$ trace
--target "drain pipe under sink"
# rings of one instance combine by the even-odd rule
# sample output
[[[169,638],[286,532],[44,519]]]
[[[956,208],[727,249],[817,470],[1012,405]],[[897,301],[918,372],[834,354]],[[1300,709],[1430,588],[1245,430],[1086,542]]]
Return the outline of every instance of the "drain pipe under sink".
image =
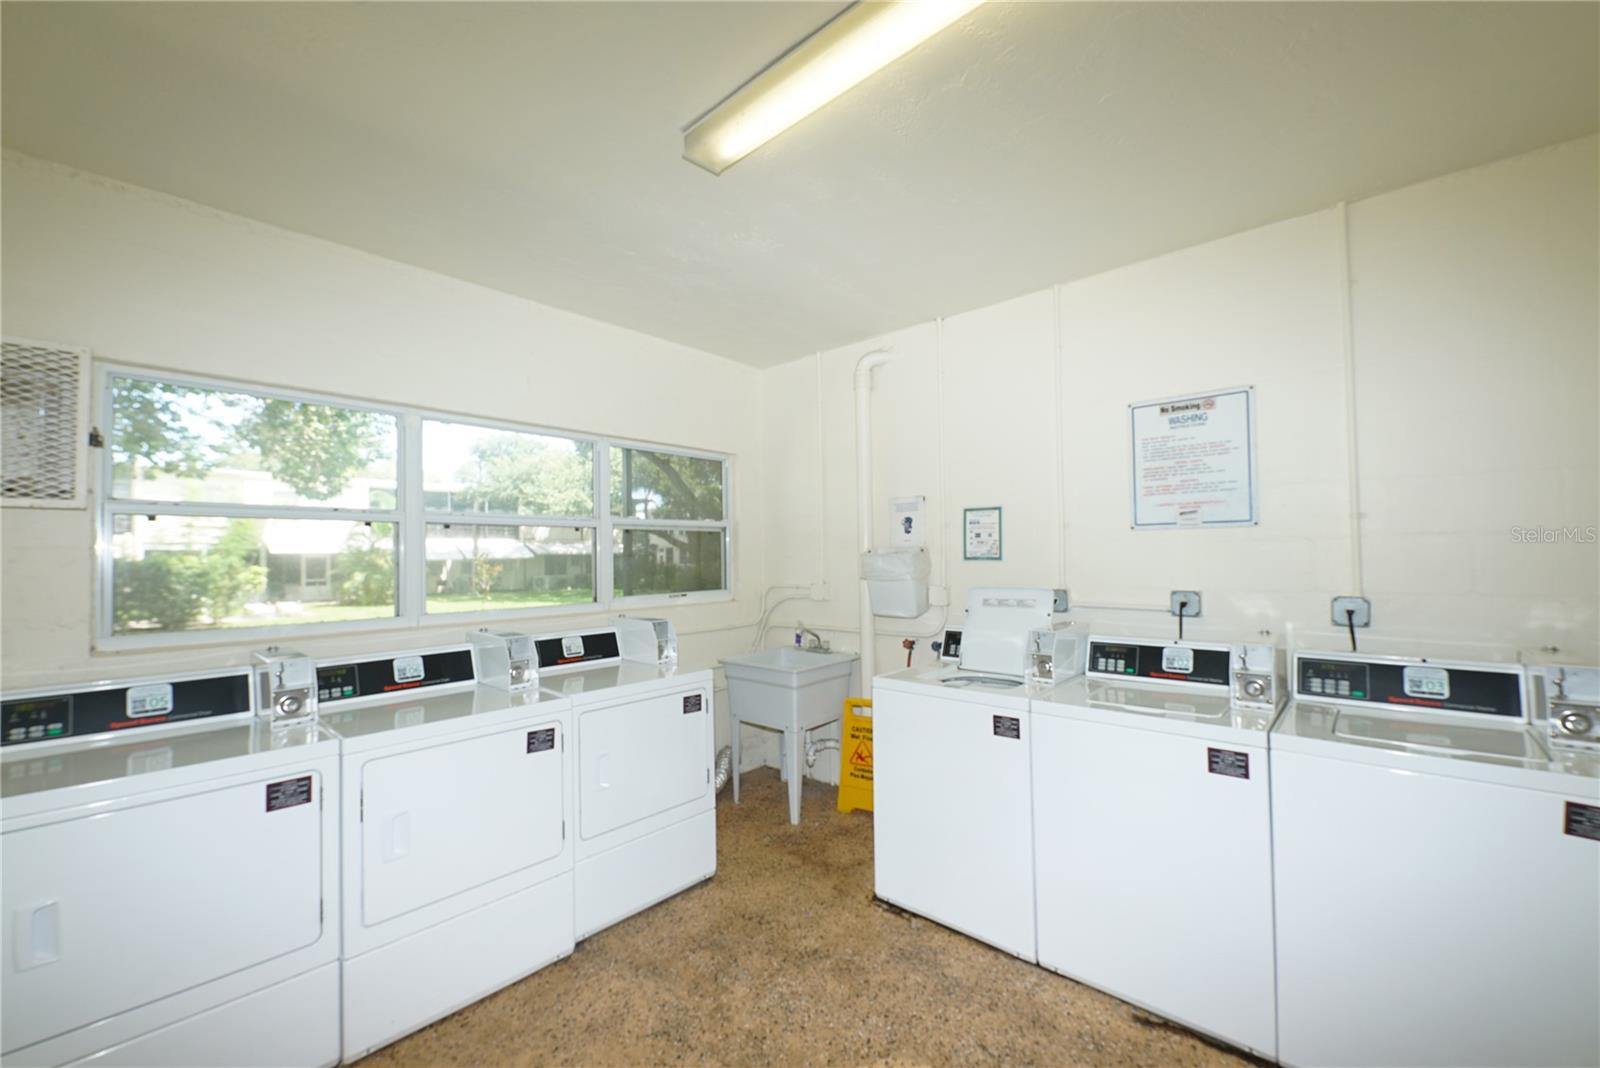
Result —
[[[873,551],[871,400],[873,370],[895,358],[888,347],[868,351],[858,359],[854,374],[854,390],[856,409],[857,481],[857,514],[860,548],[863,555]],[[870,697],[875,671],[875,653],[876,631],[868,583],[864,578],[859,581],[860,643],[860,667],[863,692]]]

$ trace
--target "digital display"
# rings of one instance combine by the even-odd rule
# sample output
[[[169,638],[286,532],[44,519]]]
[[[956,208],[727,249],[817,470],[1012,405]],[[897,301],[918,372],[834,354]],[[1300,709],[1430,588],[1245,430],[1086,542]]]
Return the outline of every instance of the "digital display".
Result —
[[[128,718],[138,718],[167,714],[173,710],[173,687],[169,684],[159,683],[131,687],[127,690],[126,705]]]
[[[1305,659],[1300,662],[1300,675],[1297,692],[1305,696],[1362,699],[1366,699],[1370,692],[1370,671],[1367,664],[1339,661],[1329,661]]]
[[[356,696],[356,672],[354,664],[342,664],[331,667],[322,667],[317,669],[317,685],[319,701],[329,701]]]
[[[1090,666],[1093,671],[1104,673],[1134,675],[1138,674],[1138,661],[1139,647],[1132,645],[1093,643],[1090,656]]]
[[[422,680],[426,674],[422,656],[396,657],[393,662],[393,677],[395,682],[402,684],[416,682]]]
[[[63,696],[6,703],[4,714],[4,740],[8,742],[36,741],[62,737],[71,732],[72,699]]]

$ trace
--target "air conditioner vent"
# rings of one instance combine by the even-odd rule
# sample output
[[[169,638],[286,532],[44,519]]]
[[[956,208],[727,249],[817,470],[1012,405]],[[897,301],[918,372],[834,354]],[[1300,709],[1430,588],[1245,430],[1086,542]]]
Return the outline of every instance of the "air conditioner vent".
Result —
[[[77,508],[85,505],[84,484],[89,363],[86,351],[37,342],[6,339],[0,349],[0,503],[9,506]]]

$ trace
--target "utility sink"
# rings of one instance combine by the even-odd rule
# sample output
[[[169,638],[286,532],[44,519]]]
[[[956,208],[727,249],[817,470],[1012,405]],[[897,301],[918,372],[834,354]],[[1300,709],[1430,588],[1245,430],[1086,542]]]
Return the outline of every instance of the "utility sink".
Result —
[[[734,802],[739,802],[740,741],[742,723],[780,731],[780,765],[788,786],[791,823],[799,823],[800,789],[806,732],[841,719],[857,655],[849,652],[821,652],[789,647],[778,648],[727,657],[721,661],[727,681],[733,764]]]
[[[721,662],[726,670],[733,669],[741,677],[794,686],[804,685],[802,677],[831,668],[836,670],[824,672],[829,676],[849,673],[848,666],[858,659],[857,654],[846,652],[821,652],[785,646],[754,653],[725,657]]]

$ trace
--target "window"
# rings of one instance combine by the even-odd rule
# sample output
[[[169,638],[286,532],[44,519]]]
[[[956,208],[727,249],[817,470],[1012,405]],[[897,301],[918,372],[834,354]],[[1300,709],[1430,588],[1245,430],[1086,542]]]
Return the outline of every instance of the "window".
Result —
[[[429,617],[559,610],[564,606],[607,606],[633,598],[674,598],[723,594],[729,586],[726,458],[278,393],[115,369],[101,378],[108,436],[104,465],[99,600],[101,638],[117,645],[167,639],[174,632],[419,624]]]
[[[218,389],[114,372],[108,379],[110,418],[106,554],[102,567],[103,632],[112,636],[186,630],[208,630],[393,618],[397,612],[396,565],[398,421],[393,414],[231,389]]]

